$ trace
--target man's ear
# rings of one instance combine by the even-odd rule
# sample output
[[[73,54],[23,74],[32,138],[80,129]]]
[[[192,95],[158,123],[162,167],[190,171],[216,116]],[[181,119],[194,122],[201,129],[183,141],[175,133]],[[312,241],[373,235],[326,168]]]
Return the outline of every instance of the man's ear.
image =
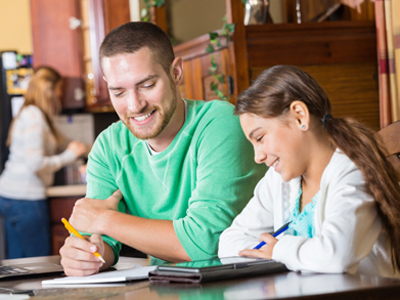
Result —
[[[173,79],[176,86],[177,86],[182,82],[183,78],[183,62],[182,58],[178,57],[176,57],[172,63],[171,68],[171,75]]]
[[[290,107],[290,111],[293,118],[296,123],[296,126],[303,131],[309,130],[310,126],[310,114],[307,106],[304,102],[296,100],[291,103]]]

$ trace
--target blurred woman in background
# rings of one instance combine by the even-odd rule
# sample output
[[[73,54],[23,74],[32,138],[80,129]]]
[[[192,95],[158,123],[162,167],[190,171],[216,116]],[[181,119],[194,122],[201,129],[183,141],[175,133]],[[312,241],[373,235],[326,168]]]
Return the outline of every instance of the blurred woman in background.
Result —
[[[30,80],[23,105],[17,116],[12,121],[7,142],[10,152],[3,172],[0,177],[0,216],[4,217],[6,236],[6,255],[7,259],[14,258],[50,255],[50,222],[48,206],[46,199],[46,188],[52,185],[54,180],[54,173],[66,165],[71,163],[86,152],[86,145],[76,141],[69,142],[55,129],[52,118],[61,112],[62,78],[58,72],[49,67],[39,67],[34,72]]]

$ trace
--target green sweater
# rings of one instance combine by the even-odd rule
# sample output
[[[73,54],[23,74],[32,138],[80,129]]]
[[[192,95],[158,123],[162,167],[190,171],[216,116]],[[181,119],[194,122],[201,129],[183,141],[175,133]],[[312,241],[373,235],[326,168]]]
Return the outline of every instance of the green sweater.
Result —
[[[239,123],[238,117],[233,115],[233,107],[230,103],[216,100],[210,102],[187,100],[187,115],[183,126],[170,145],[162,152],[152,156],[144,140],[137,139],[121,121],[113,124],[99,135],[90,153],[87,170],[87,198],[106,199],[117,189],[121,190],[125,201],[119,204],[119,211],[128,211],[131,215],[152,219],[172,220],[176,234],[185,250],[192,260],[207,259],[217,256],[217,252],[219,237],[223,230],[229,227],[234,217],[240,212],[250,199],[255,185],[267,171],[264,165],[256,165],[254,161],[254,152],[250,143],[246,140]],[[110,237],[104,236],[105,240],[113,249],[117,261],[121,245]]]

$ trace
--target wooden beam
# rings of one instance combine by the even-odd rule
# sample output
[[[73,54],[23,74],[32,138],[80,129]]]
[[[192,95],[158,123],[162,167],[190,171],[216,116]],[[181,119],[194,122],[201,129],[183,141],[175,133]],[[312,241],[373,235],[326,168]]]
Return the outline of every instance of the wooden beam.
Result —
[[[249,86],[249,74],[248,59],[246,41],[246,32],[244,22],[244,7],[242,1],[236,0],[226,0],[226,11],[227,23],[235,23],[235,29],[232,40],[229,44],[229,51],[231,63],[230,70],[231,75],[233,78],[234,86],[233,93],[229,102],[236,103],[236,97]]]
[[[151,21],[153,23],[159,26],[164,32],[168,33],[167,18],[166,7],[165,3],[164,5],[160,7],[152,6],[150,11]]]

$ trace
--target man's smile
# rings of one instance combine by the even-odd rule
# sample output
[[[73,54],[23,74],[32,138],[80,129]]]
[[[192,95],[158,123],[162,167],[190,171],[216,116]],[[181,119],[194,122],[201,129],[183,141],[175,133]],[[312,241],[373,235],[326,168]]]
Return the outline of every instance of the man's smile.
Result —
[[[153,111],[146,115],[141,116],[137,117],[132,117],[133,119],[140,122],[143,121],[151,116],[155,111],[154,109]]]

